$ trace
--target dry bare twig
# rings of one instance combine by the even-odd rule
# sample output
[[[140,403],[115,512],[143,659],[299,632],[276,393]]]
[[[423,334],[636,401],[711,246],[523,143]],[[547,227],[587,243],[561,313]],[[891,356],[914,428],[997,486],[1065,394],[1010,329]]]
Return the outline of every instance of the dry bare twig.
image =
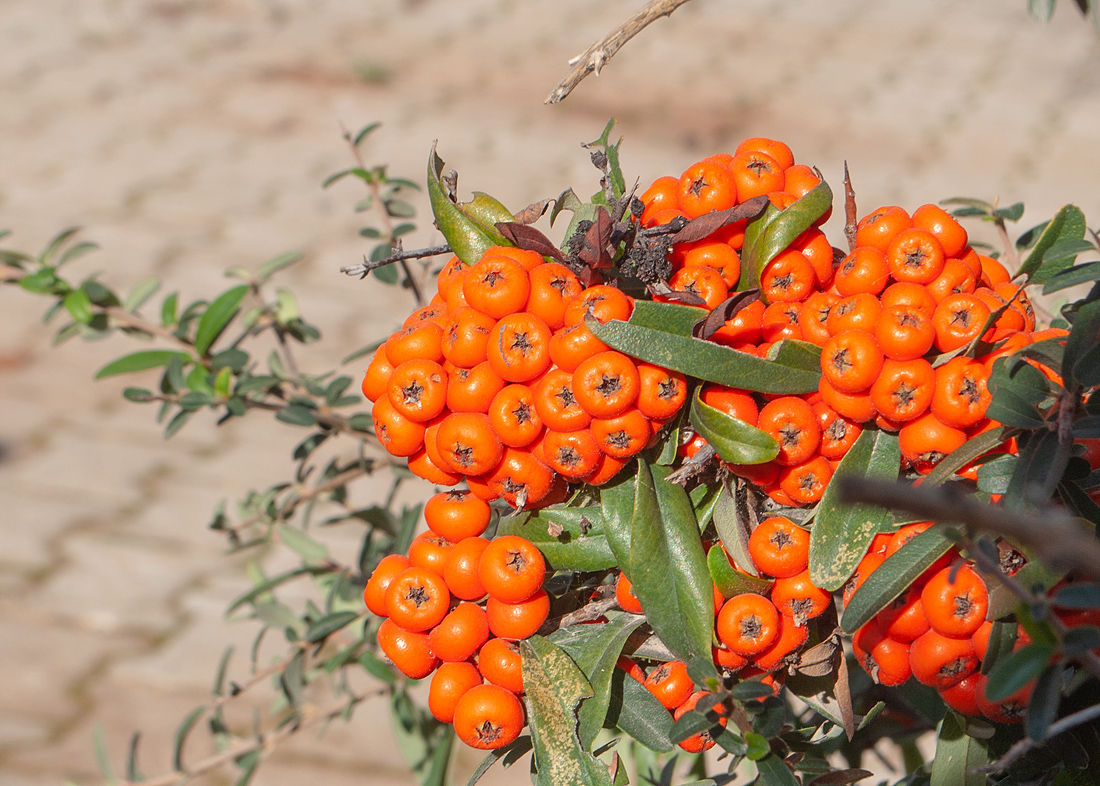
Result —
[[[628,41],[650,24],[662,17],[668,16],[680,6],[686,4],[690,0],[651,0],[618,28],[591,46],[583,53],[570,60],[571,69],[565,77],[546,99],[545,103],[552,104],[561,102],[589,74],[594,73],[598,76],[602,68],[618,51]]]

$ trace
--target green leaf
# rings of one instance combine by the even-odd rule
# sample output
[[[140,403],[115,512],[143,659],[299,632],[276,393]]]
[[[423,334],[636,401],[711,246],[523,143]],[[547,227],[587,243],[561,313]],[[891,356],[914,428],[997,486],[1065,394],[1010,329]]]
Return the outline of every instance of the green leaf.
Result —
[[[772,753],[756,762],[759,778],[759,786],[798,786],[798,781],[784,761]]]
[[[744,593],[753,593],[768,596],[773,582],[738,571],[731,563],[721,545],[716,544],[711,547],[707,555],[707,562],[711,578],[726,599]]]
[[[129,291],[124,302],[124,307],[126,311],[134,312],[152,296],[160,288],[160,280],[156,277],[151,277],[145,279],[138,283]]]
[[[632,504],[604,505],[605,528],[611,548],[630,581],[653,630],[675,655],[686,661],[697,655],[709,655],[713,628],[712,585],[691,502],[683,488],[666,480],[671,469],[639,462],[633,485]]]
[[[1061,454],[1058,431],[1037,431],[1020,440],[1019,451],[1011,479],[1003,499],[1004,506],[1011,509],[1038,508],[1045,508],[1064,470],[1068,456]],[[1064,460],[1059,463],[1059,456]]]
[[[954,713],[948,713],[941,722],[938,732],[936,751],[932,765],[930,786],[986,786],[986,774],[973,771],[988,763],[987,742],[966,735]]]
[[[63,304],[65,308],[76,322],[83,324],[89,323],[93,316],[90,299],[85,291],[81,289],[75,289],[68,292],[63,299]]]
[[[326,547],[314,540],[298,529],[282,524],[278,524],[275,529],[279,537],[286,546],[307,561],[319,561],[325,559],[328,555]]]
[[[1001,426],[982,433],[972,438],[940,461],[924,479],[921,485],[925,488],[932,488],[940,486],[953,475],[956,471],[1004,442],[1008,431],[1006,427]]]
[[[735,491],[727,484],[723,484],[723,489],[716,502],[713,513],[713,518],[719,538],[733,561],[750,572],[756,572],[757,569],[748,550],[748,540],[756,523],[755,511],[746,498],[743,489]]]
[[[1066,339],[1061,371],[1067,385],[1074,377],[1079,361],[1083,360],[1096,343],[1097,334],[1100,329],[1100,285],[1093,288],[1085,302],[1077,309],[1069,335]]]
[[[779,445],[772,436],[761,430],[704,403],[700,398],[701,387],[696,387],[692,400],[690,418],[692,426],[714,447],[719,457],[726,461],[738,464],[760,464],[774,459],[779,453]]]
[[[1028,704],[1025,720],[1025,727],[1029,738],[1037,742],[1043,741],[1052,722],[1057,718],[1063,681],[1063,665],[1056,663],[1044,669],[1037,679]]]
[[[289,424],[302,427],[311,427],[317,424],[317,420],[314,411],[304,406],[296,405],[290,405],[276,414],[276,419]]]
[[[1060,240],[1079,240],[1084,237],[1086,226],[1084,215],[1080,209],[1072,205],[1065,205],[1045,227],[1018,271],[1016,276],[1027,276],[1031,282],[1043,283],[1061,270],[1063,266],[1050,267],[1042,272],[1046,275],[1039,275],[1040,268],[1044,266],[1047,252]]]
[[[1055,653],[1055,646],[1046,643],[1033,642],[999,660],[989,673],[985,691],[987,699],[993,703],[1003,700],[1022,688],[1044,670]]]
[[[455,738],[453,725],[440,722],[414,704],[405,690],[397,690],[391,696],[391,715],[396,741],[401,752],[421,786],[444,786],[449,783],[447,772]]]
[[[629,320],[629,324],[684,336],[691,336],[695,324],[706,317],[708,313],[706,309],[674,303],[667,303],[656,301],[636,300]]]
[[[279,271],[294,264],[302,259],[303,255],[299,252],[287,252],[277,256],[260,265],[257,271],[257,277],[258,283],[263,284],[270,276]]]
[[[60,279],[56,275],[53,269],[47,267],[25,276],[19,279],[19,285],[27,291],[37,294],[45,294],[53,292],[60,283]],[[62,285],[62,292],[64,288]]]
[[[205,711],[205,706],[200,706],[191,711],[186,717],[176,731],[173,739],[172,760],[174,770],[178,772],[184,772],[184,767],[182,759],[183,747],[187,737],[197,721]]]
[[[1082,284],[1100,280],[1100,261],[1093,261],[1087,263],[1076,265],[1061,271],[1049,279],[1043,287],[1043,294],[1048,295],[1064,289]]]
[[[636,680],[619,670],[613,679],[612,700],[608,718],[609,722],[652,751],[667,752],[674,748],[670,735],[673,722],[671,714],[656,698],[652,693]]]
[[[980,673],[987,675],[998,662],[1013,651],[1017,637],[1018,624],[1014,617],[993,620],[985,655],[981,663]]]
[[[99,379],[115,375],[140,371],[165,366],[174,358],[178,357],[185,362],[190,361],[190,356],[185,353],[171,350],[147,350],[131,354],[107,364],[96,373],[95,378]]]
[[[821,376],[820,367],[809,367],[801,348],[784,354],[781,348],[776,360],[767,360],[714,343],[614,320],[601,324],[594,319],[586,318],[586,325],[598,338],[609,346],[633,357],[704,380],[736,388],[779,394],[798,394],[816,391]]]
[[[243,299],[249,290],[249,285],[240,285],[226,291],[217,297],[206,309],[199,321],[194,342],[196,351],[204,356],[213,343],[236,314]]]
[[[1045,422],[1036,407],[1049,396],[1049,383],[1043,373],[1023,360],[1012,358],[1002,358],[994,361],[993,370],[987,383],[992,399],[987,412],[988,417],[1009,426],[1024,428],[1039,428]]]
[[[465,214],[447,193],[441,180],[445,164],[436,153],[436,146],[434,142],[429,157],[427,176],[427,188],[436,225],[455,254],[467,265],[475,264],[489,247],[504,243],[503,238],[494,232],[490,234],[489,230]],[[508,221],[512,218],[509,213]]]
[[[809,565],[810,577],[814,584],[832,592],[842,587],[865,554],[875,534],[886,530],[893,524],[889,510],[866,504],[842,505],[837,501],[838,485],[835,478],[848,475],[887,480],[897,480],[901,458],[896,435],[874,429],[865,429],[838,466],[835,475],[822,496],[810,537]]]
[[[616,119],[610,118],[599,139],[586,145],[587,148],[599,147],[603,149],[608,158],[608,167],[607,171],[612,189],[612,194],[615,199],[621,198],[626,188],[625,180],[619,164],[618,151],[622,138],[614,144],[609,143],[610,134],[616,123]]]
[[[741,252],[741,275],[737,289],[744,290],[759,287],[760,277],[766,265],[816,222],[832,205],[833,194],[828,184],[823,181],[783,211],[769,204],[762,215],[747,224],[744,246]]]
[[[945,536],[943,525],[936,524],[918,535],[883,562],[881,566],[868,576],[851,597],[847,606],[843,611],[842,626],[846,632],[853,633],[901,594],[929,567],[952,547],[952,542]]]
[[[575,625],[560,629],[548,639],[568,654],[585,675],[593,691],[593,696],[582,703],[579,713],[578,734],[581,746],[585,751],[590,749],[597,734],[603,726],[611,700],[611,686],[617,661],[630,634],[643,622],[642,618],[631,615],[619,615],[602,625]]]
[[[359,614],[351,611],[340,611],[329,615],[315,622],[309,627],[304,635],[305,640],[309,642],[315,642],[323,640],[336,631],[340,630],[359,618]]]
[[[554,571],[563,570],[596,571],[614,567],[617,561],[603,533],[603,520],[600,508],[594,507],[579,508],[546,508],[536,511],[526,518],[518,516],[503,518],[498,526],[497,535],[509,534],[524,537],[536,545]]]
[[[93,729],[93,742],[97,760],[97,764],[101,773],[109,786],[113,786],[118,782],[111,767],[103,735],[102,725],[97,723]]]
[[[178,320],[178,293],[174,292],[165,298],[162,304],[161,313],[161,322],[163,327],[170,327],[176,324]]]
[[[612,786],[606,767],[582,747],[577,730],[577,715],[579,702],[593,695],[592,687],[580,669],[565,652],[543,637],[536,635],[520,642],[520,646],[530,728],[538,774],[536,783],[540,786]]]
[[[521,756],[531,750],[532,746],[531,736],[523,735],[504,747],[490,751],[473,772],[467,782],[466,786],[474,786],[488,771],[496,763],[513,755]]]

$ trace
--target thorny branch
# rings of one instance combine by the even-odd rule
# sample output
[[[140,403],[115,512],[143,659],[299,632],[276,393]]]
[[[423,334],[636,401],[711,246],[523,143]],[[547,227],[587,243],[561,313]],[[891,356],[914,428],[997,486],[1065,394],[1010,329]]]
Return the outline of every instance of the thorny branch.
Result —
[[[452,250],[448,244],[437,246],[411,250],[399,250],[396,254],[374,261],[367,260],[364,256],[364,262],[358,265],[341,267],[339,271],[351,276],[358,276],[363,279],[373,270],[397,262],[402,262],[409,259],[417,259],[440,255],[448,253]]]
[[[602,68],[618,51],[628,41],[646,27],[661,17],[668,16],[680,6],[685,4],[690,0],[651,0],[647,4],[619,27],[591,46],[583,53],[570,60],[571,69],[565,77],[546,99],[545,103],[552,104],[561,102],[586,77],[593,72],[598,76]]]

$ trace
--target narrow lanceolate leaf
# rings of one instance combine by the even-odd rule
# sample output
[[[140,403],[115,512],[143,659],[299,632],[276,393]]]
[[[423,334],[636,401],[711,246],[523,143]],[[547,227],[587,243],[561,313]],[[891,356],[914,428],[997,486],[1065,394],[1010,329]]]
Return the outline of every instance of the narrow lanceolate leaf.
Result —
[[[1045,259],[1048,251],[1058,242],[1064,240],[1079,240],[1084,237],[1086,226],[1084,215],[1080,209],[1072,205],[1065,205],[1046,226],[1019,269],[1017,275],[1028,276],[1030,281],[1043,283],[1069,265],[1056,263],[1060,260],[1054,259],[1049,262]],[[1044,271],[1039,272],[1042,266]]]
[[[592,318],[585,321],[591,331],[607,345],[633,357],[701,379],[731,387],[778,394],[798,394],[816,391],[821,375],[819,366],[811,366],[804,357],[793,358],[781,352],[775,361],[767,360],[714,343],[615,320],[602,324]]]
[[[218,296],[208,307],[199,320],[195,340],[195,350],[201,354],[205,354],[224,329],[236,314],[243,299],[249,290],[249,285],[241,285],[230,289]]]
[[[829,186],[823,180],[819,185],[783,211],[770,204],[762,215],[749,223],[746,229],[745,243],[741,254],[742,272],[738,289],[758,288],[761,274],[766,265],[809,228],[831,207],[833,195]]]
[[[185,362],[190,361],[190,356],[185,353],[171,350],[147,350],[131,354],[107,364],[96,373],[95,378],[99,379],[119,374],[141,371],[166,366],[173,358],[178,357]]]
[[[605,536],[601,509],[596,507],[558,509],[552,508],[541,509],[527,517],[508,517],[501,520],[497,530],[498,535],[510,534],[522,536],[536,545],[542,553],[553,570],[570,570],[593,571],[606,569],[615,566],[617,562]]]
[[[281,523],[276,528],[277,533],[284,544],[304,559],[314,561],[324,559],[327,555],[327,550],[324,545],[314,540],[300,530]]]
[[[611,547],[628,577],[654,631],[673,653],[684,660],[710,653],[713,624],[711,581],[691,502],[683,488],[666,480],[670,468],[640,464],[635,478],[627,538],[608,537]],[[613,523],[608,519],[609,533]]]
[[[757,523],[755,509],[748,499],[744,488],[735,488],[726,483],[723,487],[714,507],[713,518],[718,535],[732,561],[754,576],[760,575],[748,550],[748,540]]]
[[[769,594],[772,582],[742,572],[733,567],[721,545],[715,544],[710,549],[707,556],[707,562],[711,577],[717,587],[724,597],[729,598],[739,594],[750,593],[765,595]]]
[[[610,778],[605,766],[582,747],[578,733],[578,706],[582,700],[594,695],[591,686],[581,670],[565,652],[546,639],[536,635],[520,643],[529,720],[538,772],[537,785],[545,786],[610,786]]]
[[[1056,663],[1046,667],[1037,679],[1029,701],[1025,719],[1025,728],[1029,738],[1037,742],[1044,740],[1051,724],[1057,717],[1060,703],[1064,668],[1061,664]]]
[[[467,265],[475,264],[487,249],[498,243],[499,236],[484,227],[463,213],[445,187],[442,178],[445,164],[436,152],[436,146],[433,142],[429,158],[427,176],[427,188],[436,225],[456,255]]]
[[[184,770],[182,758],[183,747],[187,737],[197,721],[205,711],[205,707],[199,707],[191,711],[178,728],[174,736],[172,756],[173,767],[178,773]]]
[[[603,625],[574,625],[560,629],[548,638],[568,654],[585,675],[593,691],[593,696],[582,703],[579,713],[578,735],[583,750],[590,749],[595,738],[604,723],[611,700],[611,687],[617,661],[629,636],[642,622],[642,618],[631,615],[620,615]]]
[[[276,272],[292,265],[299,261],[303,255],[299,252],[287,252],[277,256],[260,265],[257,271],[257,278],[261,283],[265,281]]]
[[[643,300],[636,300],[629,320],[629,324],[684,336],[691,336],[694,326],[708,315],[706,309],[678,304]]]
[[[937,524],[918,535],[882,563],[861,585],[852,596],[843,613],[842,626],[846,632],[853,633],[909,587],[923,572],[952,547],[952,543],[944,534],[944,527]]]
[[[313,623],[307,630],[304,636],[306,641],[313,642],[320,641],[335,632],[347,626],[359,617],[357,613],[350,611],[340,611],[329,615]]]
[[[938,734],[935,757],[932,764],[930,786],[983,786],[986,782],[986,774],[974,771],[988,763],[987,742],[966,735],[954,713],[948,713],[941,722]]]
[[[150,277],[136,284],[127,295],[124,304],[125,310],[134,312],[151,297],[160,288],[160,282],[158,278],[154,277]]]
[[[864,431],[837,467],[836,474],[824,492],[811,533],[809,557],[810,578],[816,586],[832,591],[842,587],[866,552],[874,535],[890,526],[892,515],[885,509],[865,504],[841,505],[837,500],[837,478],[849,475],[894,481],[898,475],[901,457],[897,436],[883,431],[869,429]]]
[[[924,479],[921,485],[925,488],[931,488],[941,485],[947,480],[959,469],[998,446],[1005,441],[1008,435],[1009,429],[1004,426],[1000,426],[975,436],[940,461]]]
[[[779,454],[779,446],[775,439],[763,431],[704,403],[700,396],[701,388],[697,387],[692,400],[690,418],[692,426],[714,447],[719,457],[726,461],[738,464],[760,464],[774,459]]]
[[[1067,383],[1075,377],[1078,364],[1095,345],[1097,332],[1100,328],[1100,285],[1095,285],[1090,292],[1086,301],[1077,311],[1069,335],[1066,339],[1061,371]]]

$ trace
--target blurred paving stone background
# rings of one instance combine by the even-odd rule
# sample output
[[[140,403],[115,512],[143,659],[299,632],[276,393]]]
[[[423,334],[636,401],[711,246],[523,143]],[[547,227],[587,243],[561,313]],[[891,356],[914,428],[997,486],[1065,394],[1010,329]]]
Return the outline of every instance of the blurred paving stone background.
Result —
[[[1099,212],[1100,39],[1066,1],[1047,26],[1027,17],[1025,0],[831,0],[698,0],[650,27],[559,107],[541,104],[574,56],[630,15],[641,1],[405,0],[4,0],[0,16],[0,226],[15,231],[4,245],[35,253],[60,229],[75,225],[102,250],[73,264],[79,278],[94,271],[122,291],[151,274],[190,300],[228,286],[222,272],[298,248],[307,256],[283,277],[326,338],[308,356],[318,371],[396,326],[412,306],[409,296],[337,272],[367,253],[352,206],[361,195],[350,179],[322,191],[322,179],[351,163],[340,129],[384,123],[363,148],[368,163],[390,163],[390,173],[421,182],[431,142],[461,175],[460,192],[487,190],[515,209],[570,187],[589,194],[598,182],[579,143],[596,138],[609,116],[618,117],[623,169],[646,184],[751,135],[777,136],[791,144],[799,161],[818,164],[838,194],[846,158],[863,213],[880,204],[916,205],[958,195],[1027,203],[1022,231],[1072,200],[1095,222]],[[152,414],[121,400],[122,378],[93,383],[95,369],[132,348],[121,340],[50,347],[52,329],[40,323],[45,301],[9,285],[0,295],[0,786],[98,782],[91,731],[100,725],[117,769],[132,731],[142,730],[145,773],[166,772],[173,730],[190,709],[204,702],[224,645],[246,652],[255,627],[224,620],[224,607],[247,586],[242,560],[223,556],[221,538],[205,529],[215,503],[289,477],[290,450],[301,432],[257,415],[216,430],[206,414],[166,444]],[[361,705],[351,725],[335,724],[324,737],[308,734],[270,757],[255,784],[411,784],[392,739],[384,702]],[[435,243],[423,194],[416,201],[423,226],[406,247]],[[494,783],[526,780],[521,773],[496,771]],[[467,750],[459,757],[467,772],[481,759]],[[840,209],[827,230],[840,243]],[[228,771],[198,783],[231,783]],[[203,755],[199,734],[188,755]]]

